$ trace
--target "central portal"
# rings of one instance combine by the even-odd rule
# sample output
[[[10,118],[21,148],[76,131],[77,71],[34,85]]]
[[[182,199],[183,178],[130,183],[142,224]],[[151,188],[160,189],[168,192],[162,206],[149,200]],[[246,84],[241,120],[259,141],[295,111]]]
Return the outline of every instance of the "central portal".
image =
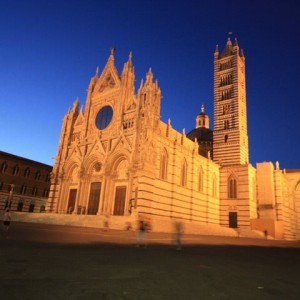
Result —
[[[115,199],[114,210],[113,214],[116,215],[124,215],[125,202],[126,194],[126,186],[118,186],[117,188],[116,186]]]
[[[101,188],[101,182],[93,182],[92,184],[91,182],[91,187],[90,191],[88,207],[88,215],[95,215],[98,213],[99,203]]]

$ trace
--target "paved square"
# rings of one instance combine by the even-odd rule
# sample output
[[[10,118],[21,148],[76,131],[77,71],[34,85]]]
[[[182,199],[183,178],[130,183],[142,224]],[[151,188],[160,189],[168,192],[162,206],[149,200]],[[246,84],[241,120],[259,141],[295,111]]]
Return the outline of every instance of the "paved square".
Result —
[[[0,239],[1,250],[0,261],[1,265],[0,286],[3,299],[187,299],[300,299],[299,281],[300,277],[300,242],[270,241],[240,238],[197,236],[183,236],[183,249],[177,252],[171,243],[171,236],[167,234],[149,233],[147,248],[135,246],[135,232],[109,230],[103,231],[99,229],[23,223],[13,223],[8,236]]]

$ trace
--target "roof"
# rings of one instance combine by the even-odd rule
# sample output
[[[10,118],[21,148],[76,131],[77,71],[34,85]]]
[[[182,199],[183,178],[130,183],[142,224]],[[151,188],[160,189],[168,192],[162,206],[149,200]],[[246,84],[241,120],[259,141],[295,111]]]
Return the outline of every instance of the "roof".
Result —
[[[194,129],[187,134],[187,137],[193,141],[195,141],[195,137],[196,138],[198,143],[201,142],[213,142],[213,132],[211,129],[203,127],[199,127],[199,128]]]

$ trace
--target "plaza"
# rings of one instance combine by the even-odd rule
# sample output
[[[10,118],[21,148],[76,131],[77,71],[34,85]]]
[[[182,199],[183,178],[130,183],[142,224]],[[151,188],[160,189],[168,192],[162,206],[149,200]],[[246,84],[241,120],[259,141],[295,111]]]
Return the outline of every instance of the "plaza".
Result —
[[[172,234],[149,232],[147,239],[147,248],[136,247],[135,231],[110,230],[106,231],[100,228],[90,228],[13,222],[8,237],[1,235],[1,290],[6,299],[185,299],[299,299],[300,293],[299,289],[300,247],[299,241],[284,241],[231,237],[207,236],[184,234],[182,238],[183,246],[182,251],[177,251],[172,244]]]

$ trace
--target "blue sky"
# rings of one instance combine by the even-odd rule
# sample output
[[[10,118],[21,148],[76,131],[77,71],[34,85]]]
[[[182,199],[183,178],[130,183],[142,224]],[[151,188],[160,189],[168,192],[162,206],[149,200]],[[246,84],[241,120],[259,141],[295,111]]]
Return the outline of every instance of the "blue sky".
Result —
[[[0,59],[1,63],[0,72],[0,150],[52,165],[56,156],[63,116],[78,96],[81,105],[85,103],[87,86],[98,65],[101,72],[108,58],[110,46],[116,47],[115,60],[119,73],[132,50],[136,76],[136,91],[150,66],[163,94],[161,113],[162,120],[171,119],[173,127],[180,131],[185,127],[187,132],[194,128],[196,115],[200,112],[201,103],[205,103],[205,110],[211,119],[211,128],[213,128],[213,55],[216,45],[221,49],[225,46],[229,31],[233,32],[232,38],[238,37],[239,46],[244,49],[246,64],[248,130],[250,150],[250,163],[279,160],[281,168],[300,169],[299,107],[300,33],[300,4],[294,0],[280,1],[239,1],[155,1],[112,1],[6,1],[0,0]]]

